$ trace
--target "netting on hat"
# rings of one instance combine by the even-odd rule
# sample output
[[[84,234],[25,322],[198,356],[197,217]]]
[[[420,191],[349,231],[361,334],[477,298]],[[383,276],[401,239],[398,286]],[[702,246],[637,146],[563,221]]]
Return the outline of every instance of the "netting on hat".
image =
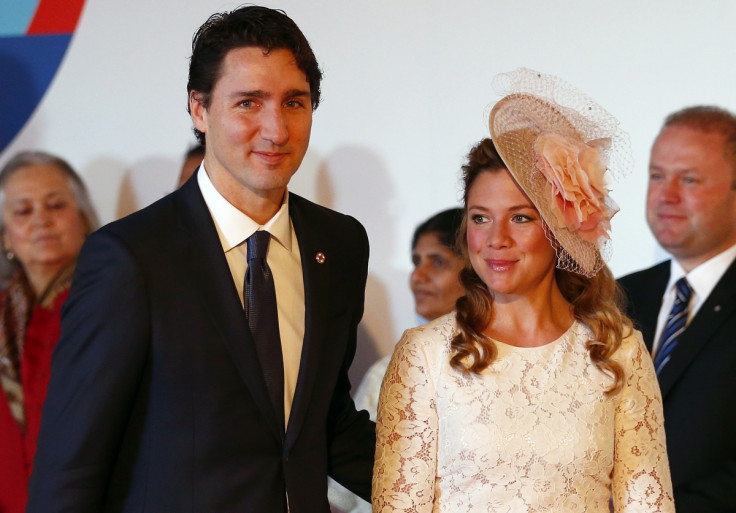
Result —
[[[511,72],[499,74],[494,77],[492,85],[496,93],[502,96],[524,93],[534,96],[555,106],[585,142],[606,139],[610,139],[610,145],[603,153],[608,165],[608,174],[611,181],[618,181],[628,175],[633,166],[633,161],[629,136],[621,127],[617,119],[587,95],[559,77],[540,73],[524,67]],[[553,123],[549,128],[557,128]]]
[[[609,221],[618,208],[608,196],[607,188],[613,179],[619,179],[627,174],[633,164],[628,137],[620,128],[616,119],[591,99],[559,78],[522,68],[513,72],[499,75],[494,79],[494,88],[505,97],[494,106],[489,117],[489,128],[495,145],[514,178],[539,211],[545,223],[547,235],[557,252],[557,267],[589,277],[596,274],[610,257],[611,245],[608,235]],[[595,231],[588,232],[573,224],[561,222],[561,218],[569,218],[572,212],[560,212],[560,193],[544,173],[539,154],[535,145],[542,139],[551,139],[563,141],[570,148],[599,155],[602,175],[599,192],[581,200],[586,205],[593,204],[594,220],[600,219]],[[586,180],[585,169],[577,166],[578,176]],[[580,204],[575,202],[565,202],[567,208]]]

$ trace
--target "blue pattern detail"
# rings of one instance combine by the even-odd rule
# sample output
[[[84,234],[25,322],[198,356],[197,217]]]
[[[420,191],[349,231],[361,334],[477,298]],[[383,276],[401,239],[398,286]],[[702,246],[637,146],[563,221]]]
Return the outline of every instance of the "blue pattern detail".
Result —
[[[27,29],[31,22],[41,0],[0,0],[0,37],[9,36],[21,36],[26,34]]]
[[[0,151],[1,153],[23,127],[37,107],[51,82],[62,60],[71,39],[71,33],[62,35],[44,35],[25,37],[14,37],[0,38]]]
[[[670,360],[672,352],[677,345],[680,334],[685,330],[688,317],[689,305],[692,294],[692,289],[684,276],[676,282],[676,297],[666,322],[660,339],[660,343],[654,358],[654,364],[657,375]]]

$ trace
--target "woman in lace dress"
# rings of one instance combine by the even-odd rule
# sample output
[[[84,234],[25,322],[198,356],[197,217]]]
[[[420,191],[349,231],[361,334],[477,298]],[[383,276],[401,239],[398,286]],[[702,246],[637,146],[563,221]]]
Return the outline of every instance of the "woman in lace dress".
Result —
[[[618,288],[604,261],[608,248],[609,221],[616,210],[606,188],[603,175],[621,173],[628,163],[628,145],[614,118],[588,98],[556,78],[521,69],[496,79],[505,97],[491,110],[490,125],[493,141],[486,139],[473,148],[463,169],[465,216],[459,239],[466,265],[461,277],[467,295],[458,302],[457,311],[404,334],[396,349],[382,385],[377,424],[377,447],[372,499],[375,512],[587,512],[670,512],[674,509],[663,427],[661,399],[651,360],[638,333],[618,307]],[[552,97],[568,99],[579,111],[557,103]]]

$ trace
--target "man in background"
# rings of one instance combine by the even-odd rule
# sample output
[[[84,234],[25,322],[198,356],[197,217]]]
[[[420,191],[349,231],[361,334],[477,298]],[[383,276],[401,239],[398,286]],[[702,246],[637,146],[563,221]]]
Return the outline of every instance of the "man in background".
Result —
[[[154,204],[91,235],[82,251],[62,321],[62,335],[55,352],[30,491],[28,513],[109,512],[325,513],[329,508],[326,494],[328,474],[363,497],[369,498],[375,438],[374,427],[366,412],[357,412],[349,393],[348,370],[355,352],[357,326],[362,316],[369,247],[365,231],[357,220],[314,204],[287,191],[288,182],[302,162],[309,142],[313,110],[319,104],[321,73],[308,42],[293,21],[282,12],[257,6],[247,6],[212,16],[195,34],[189,74],[189,110],[196,134],[206,148],[203,165],[181,188]]]
[[[662,392],[668,452],[678,513],[736,512],[736,116],[720,108],[699,106],[678,111],[668,117],[652,148],[646,209],[648,224],[657,241],[673,258],[649,269],[628,275],[620,280],[629,300],[628,311],[652,353]]]

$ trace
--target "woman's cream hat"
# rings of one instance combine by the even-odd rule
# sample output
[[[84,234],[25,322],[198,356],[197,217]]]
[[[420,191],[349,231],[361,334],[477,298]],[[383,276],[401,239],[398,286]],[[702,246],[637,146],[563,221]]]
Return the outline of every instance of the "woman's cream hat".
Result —
[[[494,105],[489,116],[489,128],[495,146],[513,177],[538,210],[547,227],[547,235],[557,250],[557,267],[589,277],[594,276],[605,264],[610,255],[610,220],[619,208],[608,195],[608,185],[612,179],[618,179],[627,174],[632,162],[629,140],[616,119],[591,99],[561,79],[523,68],[512,72],[498,75],[494,79],[494,89],[504,97]]]

